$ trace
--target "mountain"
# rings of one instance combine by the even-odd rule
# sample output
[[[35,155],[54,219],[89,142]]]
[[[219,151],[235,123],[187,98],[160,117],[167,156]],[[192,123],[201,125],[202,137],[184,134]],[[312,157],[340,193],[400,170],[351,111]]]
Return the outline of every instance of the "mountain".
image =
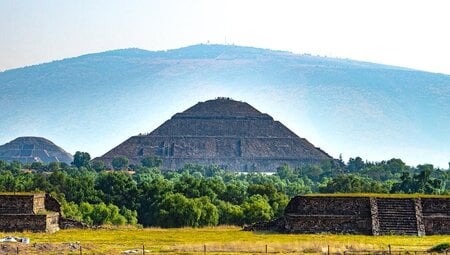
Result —
[[[40,137],[19,137],[9,142],[0,146],[0,160],[4,160],[10,162],[15,161],[19,161],[23,163],[42,162],[42,163],[59,162],[63,162],[69,164],[73,161],[72,155],[68,153],[61,148],[56,145],[52,142],[44,138]]]
[[[229,98],[218,98],[218,99],[201,102],[191,107],[182,113],[178,113],[149,134],[136,136],[130,138],[107,153],[99,159],[110,165],[115,157],[124,156],[131,160],[131,164],[140,164],[143,158],[150,156],[162,159],[162,169],[181,169],[186,163],[207,165],[218,165],[225,169],[240,171],[273,171],[283,164],[288,164],[294,168],[304,164],[320,163],[326,160],[334,160],[329,155],[314,146],[305,139],[298,136],[267,114],[263,114],[247,103],[233,100]]]
[[[378,160],[399,157],[411,164],[430,162],[446,168],[450,155],[450,131],[450,76],[396,67],[349,60],[294,54],[287,52],[228,45],[195,45],[179,49],[164,51],[148,51],[137,49],[126,49],[86,55],[39,65],[0,72],[0,142],[5,142],[19,136],[29,135],[42,136],[59,141],[66,148],[73,152],[77,150],[88,151],[94,156],[101,155],[129,137],[139,133],[149,132],[181,109],[185,109],[197,102],[219,97],[228,97],[247,102],[261,111],[269,114],[326,151],[336,158],[342,153],[345,158],[359,156],[372,160]]]

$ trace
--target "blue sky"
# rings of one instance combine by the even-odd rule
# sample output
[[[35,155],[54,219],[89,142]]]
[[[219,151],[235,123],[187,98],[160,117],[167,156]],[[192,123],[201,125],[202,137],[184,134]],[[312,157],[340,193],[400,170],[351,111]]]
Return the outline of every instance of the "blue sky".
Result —
[[[173,0],[155,1],[80,0],[74,1],[40,0],[25,0],[17,1],[0,0],[0,70],[3,70],[112,49],[135,47],[151,50],[160,50],[176,48],[199,43],[225,43],[291,51],[295,53],[309,53],[317,55],[355,59],[400,66],[429,71],[450,74],[450,37],[447,26],[450,24],[449,5],[448,1],[418,1],[414,0],[378,1],[345,0],[337,1],[316,0],[312,1],[243,1],[195,0],[177,1]]]

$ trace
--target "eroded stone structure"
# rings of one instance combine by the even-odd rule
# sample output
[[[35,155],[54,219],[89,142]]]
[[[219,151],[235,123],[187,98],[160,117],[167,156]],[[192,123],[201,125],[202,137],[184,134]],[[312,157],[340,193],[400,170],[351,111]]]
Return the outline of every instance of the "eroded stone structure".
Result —
[[[446,197],[401,198],[369,196],[365,197],[344,196],[298,196],[292,199],[286,208],[284,217],[273,222],[253,225],[250,229],[259,230],[276,230],[289,233],[344,233],[374,235],[387,235],[391,234],[406,235],[450,235],[450,198]]]
[[[24,163],[41,162],[45,163],[56,162],[63,162],[69,164],[73,161],[72,155],[65,151],[61,148],[56,145],[52,142],[44,138],[40,137],[19,137],[5,144],[0,146],[0,160],[4,160],[10,162],[14,161],[18,161]]]
[[[52,211],[53,207],[57,201],[53,198],[42,193],[38,194],[0,194],[0,232],[13,232],[22,231],[45,232],[53,233],[59,230],[60,211]]]
[[[226,169],[238,171],[275,171],[281,164],[287,164],[293,167],[307,163],[318,163],[324,160],[333,160],[333,158],[319,148],[315,147],[305,139],[301,138],[267,114],[261,113],[250,105],[244,102],[235,101],[227,98],[220,98],[199,103],[181,113],[177,113],[170,119],[148,135],[133,136],[98,159],[110,164],[113,158],[119,156],[126,156],[134,164],[140,164],[141,159],[147,156],[156,156],[163,160],[163,169],[179,169],[187,163],[206,165],[214,164]]]

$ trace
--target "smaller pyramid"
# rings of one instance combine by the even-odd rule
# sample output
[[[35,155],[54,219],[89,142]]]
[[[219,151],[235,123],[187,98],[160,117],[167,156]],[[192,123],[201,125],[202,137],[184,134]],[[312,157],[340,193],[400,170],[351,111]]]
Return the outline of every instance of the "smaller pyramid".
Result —
[[[19,137],[9,142],[0,146],[0,160],[4,160],[9,162],[16,161],[23,163],[42,162],[42,163],[59,162],[63,162],[69,164],[73,161],[72,155],[50,141],[44,138],[40,137]]]

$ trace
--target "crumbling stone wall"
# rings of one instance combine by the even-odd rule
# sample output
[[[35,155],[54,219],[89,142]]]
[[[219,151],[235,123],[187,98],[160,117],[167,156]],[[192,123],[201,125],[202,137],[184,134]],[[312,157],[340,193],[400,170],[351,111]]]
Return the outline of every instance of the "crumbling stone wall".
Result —
[[[29,214],[25,215],[15,214],[0,215],[0,231],[5,232],[20,232],[24,231],[41,232],[47,232],[51,233],[55,232],[59,230],[58,221],[58,217],[59,217],[57,213],[48,213],[50,214],[38,215]]]
[[[55,199],[50,196],[47,199],[45,194],[33,194],[0,194],[0,232],[32,231],[41,232],[48,232],[52,233],[59,230],[60,205]]]
[[[428,235],[444,235],[442,234],[450,235],[450,199],[430,198],[421,198],[422,208],[423,222],[425,226],[425,233]]]
[[[45,194],[34,194],[33,199],[33,211],[36,215],[37,214],[41,212],[46,210],[45,205]]]
[[[14,195],[12,194],[8,195],[0,195],[0,214],[34,214],[45,209],[44,202],[45,198],[43,194],[18,194]]]
[[[79,228],[87,228],[90,227],[86,224],[79,221],[66,218],[62,217],[60,217],[59,220],[59,228],[62,229]]]
[[[372,223],[371,210],[369,198],[363,197],[359,198],[351,197],[320,197],[298,196],[291,200],[285,210],[285,226],[286,232],[295,233],[323,233],[321,232],[338,233],[367,234],[372,234]]]
[[[290,233],[345,233],[375,235],[389,234],[422,235],[450,234],[450,198],[397,198],[375,197],[348,197],[342,196],[298,196],[292,199],[286,207],[284,217],[271,222],[256,224],[245,229],[250,230],[271,230]]]
[[[292,215],[287,215],[285,216],[287,224],[285,226],[286,232],[291,233],[334,233],[359,234],[372,235],[372,223],[370,218],[354,216],[344,215],[337,215],[333,216],[329,215],[318,215],[310,216],[302,215],[298,216]]]
[[[61,214],[61,205],[54,197],[49,194],[46,194],[45,197],[45,209],[49,211],[57,212]]]
[[[369,201],[369,197],[345,197],[303,196],[297,196],[292,199],[287,206],[285,212],[287,214],[318,215],[353,215],[358,216],[369,217],[371,210]]]

